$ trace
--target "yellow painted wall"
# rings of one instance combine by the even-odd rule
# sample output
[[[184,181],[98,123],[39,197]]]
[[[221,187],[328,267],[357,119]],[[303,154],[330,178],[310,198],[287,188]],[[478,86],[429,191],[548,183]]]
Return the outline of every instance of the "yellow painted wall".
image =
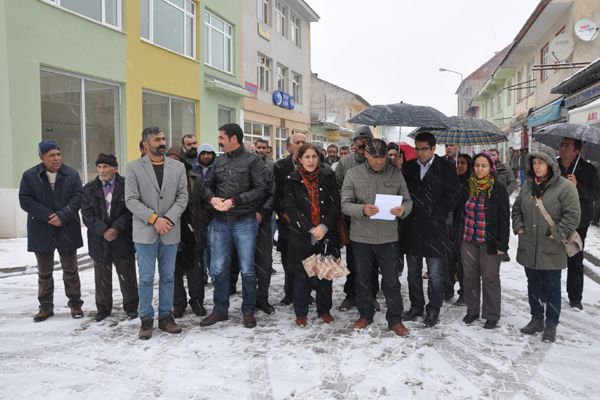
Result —
[[[196,61],[177,53],[161,48],[146,41],[141,38],[141,19],[139,1],[125,1],[125,29],[127,33],[127,63],[125,93],[126,127],[126,144],[128,161],[139,157],[138,144],[141,138],[142,127],[142,93],[144,89],[169,95],[185,98],[196,102],[196,132],[200,131],[200,80],[199,43],[202,24],[202,16],[198,2],[196,0]]]

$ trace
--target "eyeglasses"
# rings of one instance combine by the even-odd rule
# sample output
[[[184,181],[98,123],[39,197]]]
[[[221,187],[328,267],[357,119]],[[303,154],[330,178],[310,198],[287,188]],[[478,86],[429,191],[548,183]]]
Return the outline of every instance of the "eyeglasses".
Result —
[[[425,152],[431,150],[431,147],[415,147],[415,150],[418,152]]]

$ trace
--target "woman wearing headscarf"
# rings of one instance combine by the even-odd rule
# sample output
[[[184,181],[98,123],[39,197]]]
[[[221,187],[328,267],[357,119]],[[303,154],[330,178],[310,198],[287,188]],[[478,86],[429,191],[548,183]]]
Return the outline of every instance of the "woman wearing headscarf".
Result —
[[[546,342],[554,342],[556,337],[556,327],[559,322],[561,306],[561,270],[567,267],[567,254],[563,243],[578,227],[581,214],[580,205],[576,186],[561,176],[559,167],[555,159],[542,152],[533,152],[528,154],[526,164],[528,168],[527,179],[514,203],[512,211],[513,230],[519,239],[517,254],[517,262],[524,267],[527,279],[528,298],[532,317],[529,323],[521,329],[522,333],[530,335],[543,331],[542,340]],[[543,215],[542,208],[546,210],[553,222],[553,227]]]
[[[505,187],[495,180],[495,167],[491,154],[485,152],[477,155],[473,158],[473,174],[468,178],[469,194],[464,209],[461,250],[463,269],[464,300],[467,306],[467,313],[463,320],[468,325],[479,318],[480,308],[481,303],[482,316],[486,321],[483,328],[492,329],[496,327],[500,317],[501,303],[501,290],[499,270],[502,255],[506,254],[508,249],[510,222],[510,208],[508,194]]]
[[[313,283],[316,279],[316,303],[318,316],[324,323],[331,323],[334,319],[330,312],[332,305],[332,280],[309,278],[301,262],[313,254],[333,255],[336,259],[340,257],[339,234],[337,230],[337,221],[340,210],[340,196],[335,174],[330,167],[321,163],[319,149],[314,144],[306,143],[297,151],[296,158],[300,167],[286,178],[284,202],[286,212],[290,219],[289,234],[288,262],[294,273],[293,304],[296,317],[296,324],[300,327],[306,326],[310,294]]]

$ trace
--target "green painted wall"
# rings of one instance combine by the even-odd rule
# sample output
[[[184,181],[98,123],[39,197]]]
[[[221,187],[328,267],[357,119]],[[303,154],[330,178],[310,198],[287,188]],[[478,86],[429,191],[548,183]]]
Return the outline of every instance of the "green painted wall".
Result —
[[[221,105],[235,110],[235,122],[240,124],[241,97],[224,93],[224,92],[205,88],[204,73],[209,74],[231,83],[243,86],[242,76],[241,55],[242,42],[241,35],[241,29],[240,0],[225,1],[221,0],[205,0],[200,2],[198,15],[201,20],[199,27],[200,54],[201,66],[200,122],[199,143],[209,143],[213,146],[217,146],[218,114],[218,106]],[[233,74],[225,73],[204,64],[204,13],[206,9],[225,20],[233,26],[234,34],[233,63]]]
[[[110,81],[125,82],[125,34],[73,14],[38,0],[0,1],[0,29],[5,29],[0,40],[0,109],[0,128],[3,133],[3,141],[9,148],[0,159],[0,169],[11,172],[0,174],[0,188],[17,188],[22,172],[39,161],[37,154],[37,144],[41,138],[40,67],[44,66],[59,70]],[[3,85],[8,75],[9,86]],[[11,119],[6,121],[7,109]],[[6,139],[4,132],[9,133]],[[126,115],[121,115],[123,121]]]

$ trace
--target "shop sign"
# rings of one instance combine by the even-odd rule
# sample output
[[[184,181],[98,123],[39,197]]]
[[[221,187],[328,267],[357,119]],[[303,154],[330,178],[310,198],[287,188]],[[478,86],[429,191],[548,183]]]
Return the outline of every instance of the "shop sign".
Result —
[[[275,91],[272,96],[273,102],[277,106],[291,110],[295,108],[295,101],[294,97],[284,92],[280,91]]]

